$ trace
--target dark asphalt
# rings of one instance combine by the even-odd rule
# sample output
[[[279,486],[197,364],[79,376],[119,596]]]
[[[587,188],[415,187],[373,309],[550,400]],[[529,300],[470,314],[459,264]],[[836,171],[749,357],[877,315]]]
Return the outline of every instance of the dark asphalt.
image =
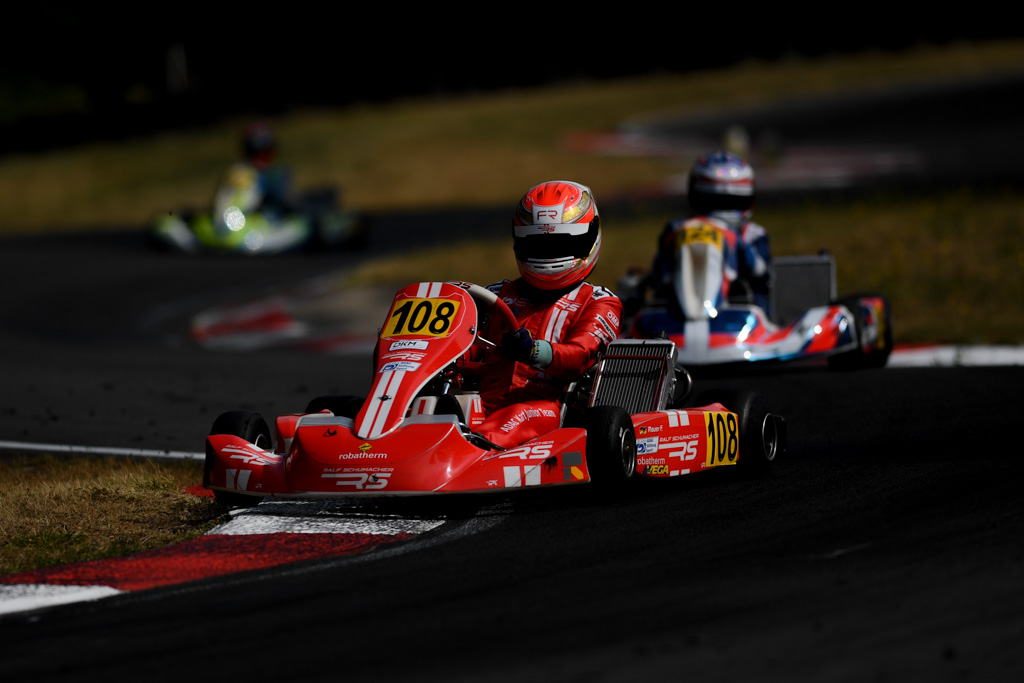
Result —
[[[582,488],[511,496],[410,543],[403,553],[311,562],[284,569],[209,580],[0,619],[0,678],[5,681],[211,680],[246,675],[287,680],[612,681],[699,679],[709,681],[1020,680],[1024,674],[1024,548],[1019,531],[1024,520],[1024,463],[1012,442],[1024,404],[1024,367],[997,368],[895,368],[844,374],[811,367],[758,372],[747,377],[695,373],[698,386],[751,386],[789,420],[791,450],[764,479],[745,479],[713,472],[632,491],[619,499],[596,500]],[[338,268],[345,258],[291,256],[272,262],[214,258],[180,259],[151,254],[136,239],[6,239],[0,247],[0,363],[0,440],[198,451],[211,422],[221,410],[246,407],[273,414],[294,409],[316,394],[360,392],[369,384],[365,359],[315,356],[292,350],[214,354],[188,343],[186,322],[195,309]],[[388,217],[396,228],[430,238],[425,221]]]

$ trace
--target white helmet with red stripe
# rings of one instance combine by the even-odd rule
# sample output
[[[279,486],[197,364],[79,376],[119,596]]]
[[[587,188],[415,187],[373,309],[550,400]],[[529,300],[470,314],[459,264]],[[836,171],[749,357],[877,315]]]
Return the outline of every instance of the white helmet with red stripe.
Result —
[[[698,157],[690,170],[688,184],[688,201],[694,213],[706,215],[712,214],[736,220],[749,219],[754,202],[755,194],[754,172],[750,164],[740,156],[726,151],[718,151]]]
[[[587,279],[598,260],[601,243],[600,217],[590,188],[579,183],[568,181],[549,181],[535,186],[524,195],[516,209],[513,225],[514,251],[520,274],[531,285],[542,290],[558,290],[574,286]]]

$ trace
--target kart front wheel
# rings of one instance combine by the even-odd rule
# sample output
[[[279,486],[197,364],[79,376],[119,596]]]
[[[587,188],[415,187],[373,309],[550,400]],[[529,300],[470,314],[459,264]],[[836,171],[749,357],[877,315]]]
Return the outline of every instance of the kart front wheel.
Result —
[[[611,488],[624,486],[635,476],[637,459],[635,431],[630,414],[621,408],[613,406],[595,406],[587,410],[584,416],[584,427],[587,433],[586,440],[586,461],[593,483],[603,488]]]
[[[210,435],[219,435],[226,434],[240,437],[262,449],[267,450],[272,448],[271,432],[267,423],[261,415],[245,411],[230,411],[221,414],[215,421],[210,431]],[[262,496],[255,496],[242,493],[223,491],[214,491],[215,500],[230,507],[251,507],[256,505],[262,500]]]

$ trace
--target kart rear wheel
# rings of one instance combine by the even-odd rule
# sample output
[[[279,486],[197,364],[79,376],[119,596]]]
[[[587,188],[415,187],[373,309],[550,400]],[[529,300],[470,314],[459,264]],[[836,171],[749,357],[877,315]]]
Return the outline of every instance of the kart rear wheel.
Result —
[[[703,406],[713,403],[719,403],[732,412],[736,413],[739,424],[739,457],[737,465],[743,471],[753,474],[760,474],[767,470],[777,455],[785,450],[786,443],[785,422],[781,417],[769,413],[760,395],[750,390],[728,390],[724,389],[707,391],[700,394],[695,401],[695,406]]]
[[[221,414],[215,421],[210,431],[210,435],[227,434],[237,436],[263,449],[268,450],[272,448],[272,441],[271,434],[268,424],[260,414],[243,411],[230,411]],[[251,507],[257,505],[262,500],[262,496],[255,496],[237,492],[219,491],[214,491],[215,500],[229,507]]]
[[[635,476],[637,459],[635,431],[630,414],[617,406],[595,406],[586,411],[583,420],[587,434],[586,441],[586,462],[594,484],[605,489],[623,487]]]

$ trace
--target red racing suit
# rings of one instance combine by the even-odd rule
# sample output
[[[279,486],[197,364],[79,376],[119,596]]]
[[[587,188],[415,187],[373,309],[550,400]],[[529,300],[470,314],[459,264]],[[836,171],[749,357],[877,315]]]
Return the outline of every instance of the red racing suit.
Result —
[[[480,373],[480,392],[486,420],[474,430],[495,444],[505,447],[514,446],[560,427],[561,397],[567,385],[594,365],[605,346],[620,334],[623,302],[608,289],[585,282],[565,293],[544,298],[544,293],[532,288],[521,279],[513,281],[506,280],[489,286],[511,309],[520,325],[529,331],[533,339],[551,343],[552,360],[545,368],[538,368],[511,359],[496,351],[487,351],[483,359],[478,346],[468,352],[472,360],[484,360],[488,363]],[[481,336],[499,343],[505,330],[495,317],[482,322]]]

